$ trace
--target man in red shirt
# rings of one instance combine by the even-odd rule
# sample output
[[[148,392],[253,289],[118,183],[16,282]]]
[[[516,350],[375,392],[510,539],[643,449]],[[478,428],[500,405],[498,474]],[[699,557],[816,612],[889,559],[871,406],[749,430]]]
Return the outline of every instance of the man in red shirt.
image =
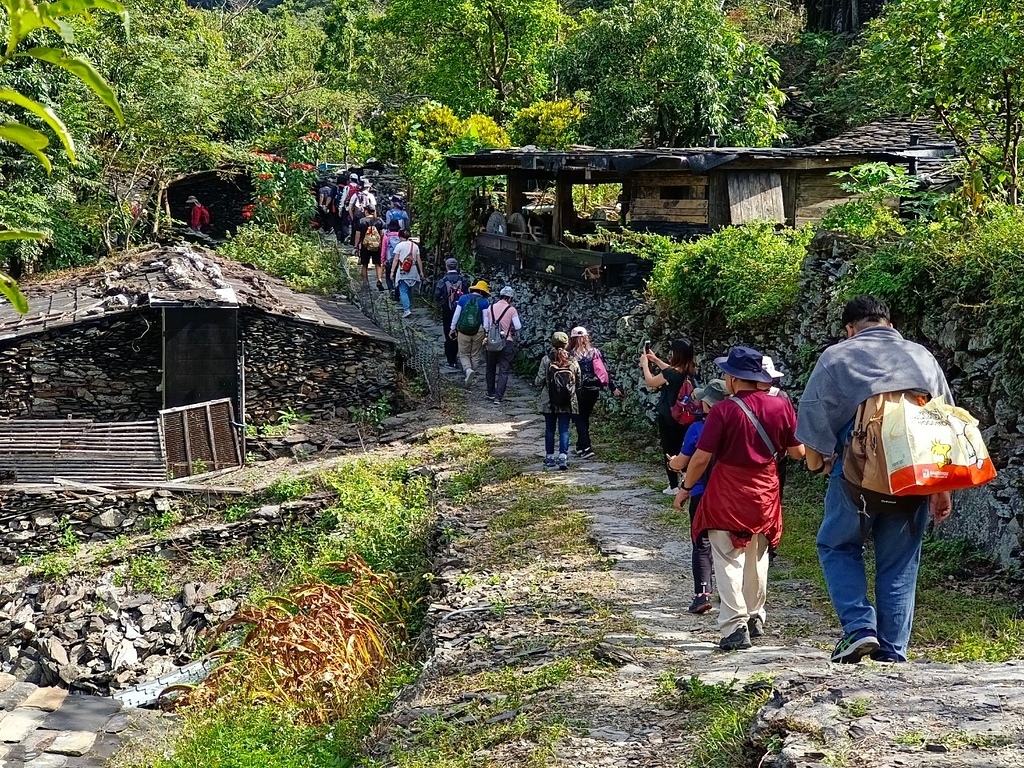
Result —
[[[715,462],[690,531],[695,541],[703,531],[708,531],[721,601],[719,617],[722,650],[750,648],[752,638],[763,635],[769,546],[777,546],[782,531],[781,494],[775,458],[783,451],[796,460],[804,456],[804,448],[795,437],[796,415],[790,401],[757,389],[759,383],[771,383],[770,375],[762,367],[762,352],[744,347],[733,347],[727,356],[714,361],[723,372],[730,397],[712,406],[679,492],[684,497],[703,476],[711,461]]]
[[[208,227],[211,222],[210,212],[201,204],[195,196],[190,196],[186,201],[186,205],[192,206],[189,213],[189,224],[191,229],[200,234],[204,227]]]

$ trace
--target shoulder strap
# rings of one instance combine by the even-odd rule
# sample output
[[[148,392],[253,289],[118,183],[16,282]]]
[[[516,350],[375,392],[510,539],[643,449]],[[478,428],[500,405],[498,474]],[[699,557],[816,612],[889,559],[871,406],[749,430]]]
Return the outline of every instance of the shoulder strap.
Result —
[[[780,451],[774,444],[759,420],[746,403],[739,397],[733,395],[728,398],[735,402],[740,408],[753,425],[765,445],[768,449],[773,460],[776,459]]]

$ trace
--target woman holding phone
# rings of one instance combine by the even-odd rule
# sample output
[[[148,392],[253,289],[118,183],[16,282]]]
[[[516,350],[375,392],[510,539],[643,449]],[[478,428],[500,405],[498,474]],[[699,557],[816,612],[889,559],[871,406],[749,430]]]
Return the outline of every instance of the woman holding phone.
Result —
[[[657,423],[669,483],[662,493],[675,496],[679,485],[679,473],[672,469],[668,462],[669,457],[676,455],[684,439],[687,426],[674,419],[672,411],[679,397],[680,391],[689,378],[692,384],[696,371],[693,345],[688,339],[679,338],[671,341],[669,362],[662,361],[651,349],[650,342],[646,342],[644,353],[639,359],[646,386],[659,391],[657,410]],[[651,363],[660,368],[658,373],[652,372]]]

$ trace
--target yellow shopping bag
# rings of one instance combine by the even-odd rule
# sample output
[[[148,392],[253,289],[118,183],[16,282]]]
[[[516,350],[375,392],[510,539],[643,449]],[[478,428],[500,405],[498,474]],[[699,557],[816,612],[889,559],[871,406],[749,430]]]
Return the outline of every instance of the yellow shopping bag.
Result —
[[[978,486],[994,479],[996,472],[978,427],[978,421],[964,409],[947,404],[941,396],[919,406],[904,397],[897,401],[886,403],[882,421],[882,438],[891,492],[895,495],[923,495]]]

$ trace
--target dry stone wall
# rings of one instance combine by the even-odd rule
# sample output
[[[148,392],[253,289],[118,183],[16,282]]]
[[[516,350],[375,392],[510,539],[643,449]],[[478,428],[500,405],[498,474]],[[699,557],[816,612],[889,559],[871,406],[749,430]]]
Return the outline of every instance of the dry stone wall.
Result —
[[[665,317],[643,293],[610,290],[595,292],[559,286],[544,280],[501,271],[485,271],[481,276],[496,287],[507,284],[513,286],[524,325],[524,354],[534,359],[541,357],[551,332],[583,324],[605,355],[610,372],[627,393],[623,400],[604,399],[607,406],[640,420],[654,418],[655,395],[647,391],[639,371],[638,356],[645,340],[651,340],[656,351],[665,352],[672,337],[688,336],[698,348],[698,362],[704,377],[716,376],[713,360],[735,344],[753,346],[772,356],[787,375],[786,386],[796,398],[821,351],[844,336],[839,317],[843,303],[838,296],[840,280],[849,269],[853,245],[825,234],[813,242],[802,270],[800,295],[793,310],[772,322],[741,332],[729,332],[720,327],[695,325],[683,317]],[[937,308],[925,318],[894,318],[899,331],[930,348],[943,365],[958,403],[977,417],[1000,472],[998,479],[981,489],[957,494],[955,513],[939,533],[979,543],[1006,564],[1019,565],[1024,561],[1022,531],[1024,520],[1024,417],[1014,402],[1001,374],[1004,362],[978,309],[951,305]]]
[[[277,421],[279,411],[290,408],[318,419],[345,418],[350,408],[372,403],[394,392],[397,371],[394,347],[383,342],[255,312],[245,312],[242,317],[242,331],[246,345],[245,353],[246,403],[247,419],[254,424]]]
[[[156,311],[144,311],[55,329],[7,343],[0,352],[0,413],[16,418],[39,418],[88,417],[104,421],[127,421],[152,417],[162,405],[161,376],[162,342],[160,317]]]
[[[40,488],[9,487],[0,491],[0,563],[14,563],[24,556],[57,552],[74,542],[105,541],[115,539],[118,535],[151,529],[155,520],[171,513],[173,508],[201,508],[190,502],[186,504],[175,500],[170,491],[151,489],[102,493],[61,489],[56,487]]]

